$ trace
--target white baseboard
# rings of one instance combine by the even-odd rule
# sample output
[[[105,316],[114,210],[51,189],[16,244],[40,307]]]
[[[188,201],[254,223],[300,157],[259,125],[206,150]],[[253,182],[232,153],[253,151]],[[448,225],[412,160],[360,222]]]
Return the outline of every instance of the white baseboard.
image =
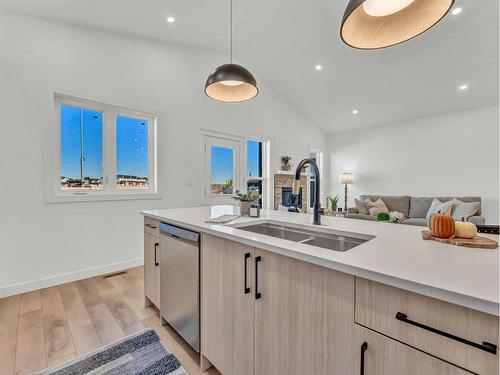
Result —
[[[73,272],[48,277],[21,283],[9,285],[4,287],[0,287],[0,298],[49,287],[83,279],[96,276],[119,271],[126,269],[143,265],[145,259],[141,258],[136,258],[129,260],[110,264],[93,268],[86,269]]]

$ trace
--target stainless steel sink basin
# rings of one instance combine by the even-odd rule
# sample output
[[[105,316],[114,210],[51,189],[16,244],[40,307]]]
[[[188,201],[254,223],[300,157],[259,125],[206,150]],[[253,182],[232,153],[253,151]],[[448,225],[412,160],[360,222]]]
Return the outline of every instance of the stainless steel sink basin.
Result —
[[[331,250],[343,252],[355,247],[374,238],[374,236],[358,233],[348,232],[322,228],[314,229],[297,225],[292,225],[275,222],[264,222],[255,224],[250,223],[246,224],[237,224],[232,226],[242,230],[257,233],[287,240],[324,248]]]

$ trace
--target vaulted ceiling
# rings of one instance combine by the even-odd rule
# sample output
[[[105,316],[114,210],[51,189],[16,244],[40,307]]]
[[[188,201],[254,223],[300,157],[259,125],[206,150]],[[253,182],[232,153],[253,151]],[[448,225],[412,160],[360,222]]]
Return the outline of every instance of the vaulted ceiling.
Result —
[[[363,51],[350,48],[343,44],[339,37],[340,22],[348,0],[273,0],[234,0],[234,60],[250,69],[258,80],[263,80],[314,123],[327,132],[333,132],[399,121],[466,109],[498,104],[499,76],[499,0],[455,0],[455,6],[464,9],[459,15],[449,14],[436,26],[420,36],[404,44],[376,51]],[[75,24],[79,24],[229,54],[229,0],[179,1],[157,0],[0,0],[0,5],[3,9]],[[166,16],[175,16],[175,23],[166,23]],[[467,90],[459,90],[459,85],[468,85]],[[215,67],[207,65],[207,74]],[[314,69],[317,64],[322,66],[321,70]]]

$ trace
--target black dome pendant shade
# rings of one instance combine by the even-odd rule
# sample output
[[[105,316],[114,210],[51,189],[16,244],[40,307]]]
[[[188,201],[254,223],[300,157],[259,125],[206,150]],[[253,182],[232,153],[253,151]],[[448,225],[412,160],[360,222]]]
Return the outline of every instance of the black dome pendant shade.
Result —
[[[225,102],[240,102],[249,100],[253,98],[258,94],[258,90],[256,81],[252,74],[247,69],[240,65],[231,63],[222,65],[216,68],[214,72],[208,76],[205,86],[205,92],[208,97]]]
[[[231,26],[230,33],[230,57],[231,63],[222,65],[216,68],[214,72],[209,75],[205,84],[205,94],[209,97],[216,100],[226,102],[240,102],[247,101],[255,97],[258,93],[257,83],[251,72],[244,67],[240,65],[232,63],[232,0],[230,0],[230,22]]]
[[[380,49],[402,43],[419,35],[434,26],[446,15],[453,5],[455,0],[350,0],[346,8],[343,18],[340,32],[342,40],[349,46],[360,49]]]

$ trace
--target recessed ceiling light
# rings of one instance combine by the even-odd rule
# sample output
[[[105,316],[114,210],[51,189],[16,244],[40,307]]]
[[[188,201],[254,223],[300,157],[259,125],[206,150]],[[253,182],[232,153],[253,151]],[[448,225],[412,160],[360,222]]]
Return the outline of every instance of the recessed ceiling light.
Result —
[[[461,13],[462,12],[462,8],[458,7],[456,9],[455,7],[452,11],[452,14],[455,15],[457,15]]]
[[[318,64],[315,66],[316,71],[317,70],[318,71],[322,70],[322,65]]]
[[[463,91],[468,89],[468,85],[466,84],[462,84],[464,85],[460,85],[459,88],[460,91]]]
[[[169,23],[173,23],[175,22],[175,18],[171,16],[167,17],[166,21]]]
[[[352,110],[352,114],[358,114],[358,110],[357,109],[353,109],[355,110]]]

